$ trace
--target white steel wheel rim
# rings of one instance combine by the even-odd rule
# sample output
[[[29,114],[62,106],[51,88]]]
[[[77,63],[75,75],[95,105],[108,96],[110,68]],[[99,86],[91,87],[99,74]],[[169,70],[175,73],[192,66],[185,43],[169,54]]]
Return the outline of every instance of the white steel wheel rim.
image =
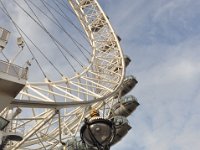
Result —
[[[35,147],[42,149],[46,148],[50,149],[54,148],[58,145],[71,137],[75,137],[79,133],[80,125],[89,112],[91,106],[97,109],[101,109],[109,113],[110,110],[115,100],[111,97],[118,92],[124,78],[125,67],[124,62],[123,54],[119,44],[119,42],[111,26],[107,17],[96,0],[89,0],[89,4],[85,4],[80,0],[69,0],[69,2],[79,19],[85,31],[93,50],[93,53],[90,65],[86,67],[82,73],[77,73],[74,77],[68,78],[63,77],[63,79],[59,81],[50,81],[45,78],[45,82],[35,83],[27,82],[24,88],[20,93],[20,98],[15,100],[10,104],[14,108],[19,107],[26,110],[27,109],[32,111],[32,117],[28,116],[31,119],[22,122],[18,121],[18,126],[13,120],[13,131],[19,132],[22,127],[26,126],[23,140],[12,144],[11,149],[21,149]],[[45,105],[41,107],[42,114],[38,115],[35,115],[35,108],[41,108],[36,104],[30,104],[31,101],[37,102],[51,103],[52,107],[49,108]],[[92,31],[92,27],[97,25],[93,23],[96,19],[103,23],[103,27],[97,32]],[[63,100],[61,105],[56,105],[59,103],[55,97],[58,97]],[[101,49],[106,47],[106,51]],[[6,110],[1,114],[6,114]],[[33,127],[26,127],[31,125],[32,123]],[[43,134],[45,130],[46,134]],[[58,127],[53,128],[54,126]]]

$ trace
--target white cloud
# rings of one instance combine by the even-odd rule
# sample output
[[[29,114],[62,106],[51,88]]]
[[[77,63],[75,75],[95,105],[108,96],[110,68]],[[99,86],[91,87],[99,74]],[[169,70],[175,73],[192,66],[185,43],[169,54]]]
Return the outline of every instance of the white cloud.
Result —
[[[198,149],[200,146],[198,140],[200,136],[199,130],[200,120],[199,122],[200,113],[199,108],[200,66],[199,58],[200,54],[199,34],[200,30],[197,26],[199,13],[199,1],[190,0],[164,1],[155,0],[150,2],[144,1],[123,1],[111,1],[112,5],[105,7],[111,16],[119,21],[113,21],[118,33],[120,33],[122,38],[122,45],[126,53],[132,57],[133,62],[127,69],[128,74],[134,74],[139,81],[138,86],[130,93],[136,96],[141,104],[134,114],[129,117],[130,124],[134,127],[125,138],[119,143],[113,147],[113,150],[123,149],[130,150],[183,150]]]

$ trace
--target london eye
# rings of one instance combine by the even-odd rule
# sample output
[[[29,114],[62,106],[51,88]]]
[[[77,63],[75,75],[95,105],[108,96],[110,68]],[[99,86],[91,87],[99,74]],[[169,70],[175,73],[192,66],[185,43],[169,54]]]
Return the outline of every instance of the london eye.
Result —
[[[134,76],[126,74],[126,68],[131,61],[129,57],[124,54],[120,46],[121,39],[113,29],[110,23],[109,18],[102,9],[97,0],[70,0],[66,1],[62,0],[55,1],[39,0],[0,0],[0,15],[2,19],[0,26],[0,135],[0,149],[7,149],[41,150],[52,149],[89,150],[108,150],[113,145],[121,140],[131,128],[128,122],[127,118],[136,108],[139,104],[134,96],[126,95],[138,82]]]

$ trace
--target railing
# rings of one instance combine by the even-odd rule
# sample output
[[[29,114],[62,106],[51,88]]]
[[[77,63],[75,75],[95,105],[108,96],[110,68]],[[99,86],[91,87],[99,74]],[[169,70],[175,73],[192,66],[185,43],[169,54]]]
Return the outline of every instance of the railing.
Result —
[[[27,80],[27,78],[28,68],[24,68],[16,65],[14,64],[13,64],[0,60],[0,72],[2,72],[15,77],[20,78],[18,79],[23,79]]]

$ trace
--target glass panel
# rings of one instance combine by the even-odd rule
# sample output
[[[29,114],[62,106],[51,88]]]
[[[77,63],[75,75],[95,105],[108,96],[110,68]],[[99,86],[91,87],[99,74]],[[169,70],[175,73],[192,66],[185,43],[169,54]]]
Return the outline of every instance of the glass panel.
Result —
[[[0,130],[2,130],[8,125],[9,121],[4,118],[0,117]]]

